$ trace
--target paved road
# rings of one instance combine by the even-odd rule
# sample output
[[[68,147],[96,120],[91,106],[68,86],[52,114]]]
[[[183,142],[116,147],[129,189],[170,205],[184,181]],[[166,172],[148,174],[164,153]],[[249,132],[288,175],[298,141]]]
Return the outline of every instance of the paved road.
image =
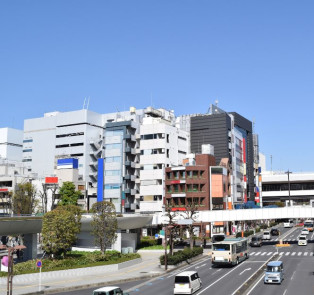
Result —
[[[213,294],[217,295],[232,295],[239,294],[237,291],[250,277],[262,267],[264,263],[279,253],[276,259],[284,261],[285,275],[285,279],[281,285],[263,285],[263,275],[246,291],[248,295],[266,295],[270,294],[283,295],[301,295],[314,294],[313,289],[313,273],[310,274],[310,269],[314,270],[314,233],[309,235],[310,243],[306,246],[297,246],[297,239],[302,229],[300,228],[294,228],[290,229],[280,228],[281,236],[272,238],[272,240],[265,242],[263,246],[259,248],[250,248],[250,258],[237,266],[233,267],[221,267],[213,268],[209,256],[195,263],[159,277],[150,280],[140,281],[119,285],[131,295],[135,294],[156,295],[168,295],[173,294],[173,284],[175,275],[184,270],[197,270],[202,280],[203,284],[203,288],[194,294],[199,295]],[[291,247],[277,248],[275,245],[280,238],[291,243]],[[75,294],[85,295],[92,293],[92,289],[85,289],[87,290],[75,291]],[[66,292],[61,294],[74,295],[74,292]]]
[[[208,258],[188,267],[178,270],[163,277],[151,280],[140,285],[135,288],[127,290],[131,294],[152,294],[167,295],[173,294],[173,286],[174,276],[179,272],[186,270],[197,270],[203,282],[203,288],[195,294],[200,295],[213,294],[218,295],[235,294],[240,286],[245,283],[250,276],[263,266],[263,264],[277,254],[277,249],[280,259],[284,261],[286,272],[286,279],[282,285],[264,285],[261,279],[255,287],[248,290],[252,294],[275,294],[277,295],[282,294],[287,295],[288,281],[297,280],[298,276],[295,275],[297,267],[302,264],[300,261],[309,259],[314,260],[313,253],[313,244],[309,242],[308,246],[297,246],[297,238],[301,231],[300,227],[290,229],[280,228],[281,233],[280,237],[275,237],[270,241],[265,242],[261,248],[250,248],[250,258],[242,263],[235,267],[230,267],[212,268],[210,259]],[[281,237],[284,242],[288,241],[293,244],[289,247],[281,248],[276,248],[275,245]],[[307,292],[308,286],[304,289],[304,293],[290,293],[293,294],[314,294]],[[313,240],[314,234],[310,234],[309,238]]]

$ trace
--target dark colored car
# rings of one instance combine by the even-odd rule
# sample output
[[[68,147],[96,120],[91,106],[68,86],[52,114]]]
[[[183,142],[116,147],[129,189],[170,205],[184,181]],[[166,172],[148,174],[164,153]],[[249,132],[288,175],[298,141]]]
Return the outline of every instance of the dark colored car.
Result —
[[[261,236],[253,236],[251,239],[250,246],[253,247],[261,247],[263,243],[262,238]]]
[[[280,234],[279,230],[275,228],[271,229],[271,235],[274,236],[279,236]]]

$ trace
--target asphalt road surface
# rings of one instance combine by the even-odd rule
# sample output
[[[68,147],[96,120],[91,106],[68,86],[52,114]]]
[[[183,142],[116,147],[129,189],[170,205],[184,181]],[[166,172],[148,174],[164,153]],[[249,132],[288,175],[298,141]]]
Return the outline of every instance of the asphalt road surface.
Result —
[[[175,275],[185,270],[197,270],[203,284],[202,289],[196,292],[195,295],[205,295],[209,294],[222,295],[236,295],[240,294],[238,290],[253,275],[262,267],[265,262],[273,258],[283,261],[285,278],[281,285],[265,285],[263,281],[264,275],[260,275],[247,289],[245,294],[250,295],[301,295],[314,294],[314,232],[308,235],[308,246],[298,246],[297,239],[301,232],[302,228],[284,228],[280,227],[280,236],[275,236],[269,241],[264,242],[263,247],[250,248],[250,258],[234,267],[219,267],[213,268],[209,256],[192,264],[174,271],[162,277],[155,278],[150,280],[130,282],[118,285],[131,295],[135,294],[142,295],[168,295],[173,294],[174,280]],[[61,293],[59,294],[76,295],[92,294],[92,289],[86,289]],[[279,248],[275,246],[281,238],[284,242],[288,242],[291,246]]]

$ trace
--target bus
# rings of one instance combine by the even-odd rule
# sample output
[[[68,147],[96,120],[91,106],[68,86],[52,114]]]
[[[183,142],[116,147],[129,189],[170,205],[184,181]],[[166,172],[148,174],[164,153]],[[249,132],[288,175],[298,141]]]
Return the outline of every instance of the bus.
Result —
[[[294,226],[294,222],[293,219],[284,219],[283,222],[284,228],[292,228]]]
[[[308,232],[313,232],[314,224],[313,225],[313,220],[307,219],[309,220],[305,220],[304,223],[304,228],[306,228],[310,231]]]
[[[212,266],[221,265],[237,265],[242,261],[249,258],[248,245],[248,238],[228,238],[221,242],[213,243],[212,248]]]

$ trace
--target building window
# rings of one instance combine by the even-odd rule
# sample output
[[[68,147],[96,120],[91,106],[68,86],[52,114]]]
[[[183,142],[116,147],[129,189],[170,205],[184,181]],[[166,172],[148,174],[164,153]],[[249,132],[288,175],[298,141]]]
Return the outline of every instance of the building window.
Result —
[[[24,138],[23,143],[26,143],[33,142],[33,139],[25,139]]]
[[[32,159],[23,159],[22,162],[32,162]]]
[[[121,149],[122,148],[122,144],[117,143],[115,144],[107,144],[106,143],[105,148],[109,150],[112,149]]]
[[[119,170],[106,170],[105,172],[105,176],[119,176],[121,173],[121,171]]]
[[[24,149],[23,152],[32,152],[32,149]]]
[[[123,159],[119,156],[115,156],[117,157],[106,157],[105,160],[106,163],[121,162],[121,159]]]
[[[106,184],[105,187],[105,189],[120,189],[120,184]]]
[[[173,187],[174,188],[174,192],[179,192],[179,185],[178,184],[174,184]]]
[[[179,179],[179,173],[180,172],[176,171],[174,173],[174,179]]]
[[[192,178],[193,172],[194,171],[187,171],[187,174],[188,178]]]

